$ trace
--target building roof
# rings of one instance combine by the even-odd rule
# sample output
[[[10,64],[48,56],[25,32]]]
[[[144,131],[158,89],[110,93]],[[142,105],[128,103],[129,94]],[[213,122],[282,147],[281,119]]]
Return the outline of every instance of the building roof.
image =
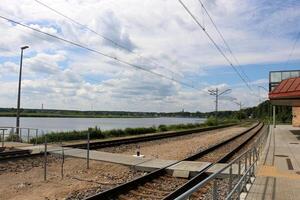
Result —
[[[280,83],[274,90],[269,93],[269,97],[271,101],[272,104],[279,105],[285,105],[296,106],[300,106],[300,77],[296,78],[292,78],[286,79],[280,82]]]

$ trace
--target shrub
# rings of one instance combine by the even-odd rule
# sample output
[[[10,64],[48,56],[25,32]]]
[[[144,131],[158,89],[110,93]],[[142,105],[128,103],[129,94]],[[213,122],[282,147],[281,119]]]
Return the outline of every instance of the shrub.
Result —
[[[217,125],[217,122],[215,117],[209,117],[205,122],[206,125],[209,126],[213,126]]]
[[[75,140],[86,140],[88,131],[90,134],[90,139],[100,139],[108,137],[118,137],[132,135],[137,135],[141,134],[154,133],[158,131],[166,131],[177,130],[190,129],[209,126],[215,126],[216,122],[215,118],[209,117],[203,124],[197,123],[180,124],[166,125],[160,125],[156,128],[155,126],[149,127],[128,128],[124,129],[115,129],[103,131],[96,126],[95,128],[88,128],[88,130],[78,131],[75,130],[66,132],[52,132],[47,134],[47,142],[52,143],[50,142],[55,142]],[[219,124],[232,123],[237,121],[235,120],[223,119],[223,120],[219,119]],[[45,137],[40,135],[37,139],[38,144],[44,143]],[[29,143],[36,143],[36,138],[32,138]]]
[[[14,133],[10,133],[5,139],[7,141],[19,141],[19,136],[18,135]],[[2,137],[1,138],[2,140]]]
[[[162,124],[158,126],[158,130],[163,132],[164,131],[168,131],[168,127],[166,125]]]

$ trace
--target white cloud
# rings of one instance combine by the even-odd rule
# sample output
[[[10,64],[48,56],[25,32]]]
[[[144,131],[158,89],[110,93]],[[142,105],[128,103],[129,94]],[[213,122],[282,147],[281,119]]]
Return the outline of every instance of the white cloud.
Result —
[[[188,83],[198,81],[195,85],[200,86],[200,92],[154,76],[104,57],[70,45],[1,20],[0,29],[1,38],[0,43],[0,75],[1,93],[0,106],[11,107],[15,105],[15,93],[19,61],[20,47],[26,44],[31,47],[25,52],[23,80],[24,96],[23,107],[38,107],[41,102],[53,108],[89,109],[92,102],[95,109],[108,110],[154,110],[175,111],[184,108],[191,111],[200,110],[204,111],[212,110],[214,105],[212,97],[207,94],[206,90],[217,86],[221,89],[234,88],[232,96],[251,105],[257,104],[257,97],[249,92],[245,93],[245,86],[240,84],[226,83],[216,84],[212,81],[201,81],[201,75],[209,76],[205,70],[217,69],[223,70],[224,66],[228,67],[226,62],[203,33],[193,22],[177,1],[169,0],[146,0],[142,1],[132,0],[107,1],[89,0],[85,1],[75,0],[71,2],[59,0],[50,1],[40,0],[103,35],[110,38],[136,53],[132,54],[121,49],[97,35],[80,27],[31,0],[25,0],[20,3],[16,0],[1,0],[0,5],[0,14],[22,22],[36,29],[74,41],[106,54],[140,65],[145,68]],[[300,22],[300,5],[286,6],[276,10],[276,2],[267,2],[271,5],[264,4],[259,1],[215,0],[213,1],[203,1],[242,65],[279,63],[285,61],[290,52],[293,41],[291,35],[295,33]],[[202,20],[201,8],[197,0],[185,1],[201,22]],[[221,39],[205,17],[204,22],[206,30],[214,37],[218,44],[222,43]],[[221,108],[236,108],[234,104],[222,100]],[[254,85],[265,84],[267,80],[252,78]],[[294,61],[300,57],[300,49],[296,48],[292,57]],[[188,76],[194,76],[193,81],[187,80]],[[228,53],[223,44],[221,48]],[[229,76],[237,76],[232,74],[225,73]],[[154,63],[145,58],[150,58]]]

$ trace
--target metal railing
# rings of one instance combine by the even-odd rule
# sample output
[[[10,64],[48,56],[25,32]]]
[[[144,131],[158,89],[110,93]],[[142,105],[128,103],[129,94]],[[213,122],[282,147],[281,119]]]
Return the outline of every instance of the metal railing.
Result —
[[[32,142],[33,144],[37,143],[37,139],[39,135],[40,130],[36,128],[20,127],[14,127],[5,126],[1,126],[0,129],[0,133],[1,135],[0,140],[2,143],[3,146],[4,141],[8,141],[7,140],[11,141],[28,143]],[[16,132],[17,128],[19,129],[19,135],[16,134]]]
[[[264,144],[267,138],[269,131],[269,126],[266,126],[261,132],[259,136],[255,141],[252,147],[230,162],[224,167],[212,174],[204,180],[199,183],[175,199],[178,200],[183,200],[187,199],[202,188],[209,185],[211,188],[211,199],[215,200],[220,199],[232,200],[233,199],[240,199],[240,194],[247,189],[246,186],[250,182],[252,177],[255,177],[255,170],[263,150]],[[218,191],[220,190],[218,182],[222,182],[222,190],[224,190],[224,185],[228,186],[227,189],[221,196]],[[223,175],[226,174],[226,176]]]

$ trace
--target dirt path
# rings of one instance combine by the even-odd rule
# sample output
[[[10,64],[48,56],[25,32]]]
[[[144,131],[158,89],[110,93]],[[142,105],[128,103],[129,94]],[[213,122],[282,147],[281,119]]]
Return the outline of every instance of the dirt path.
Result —
[[[86,193],[92,193],[99,192],[117,185],[141,175],[141,173],[134,173],[128,167],[120,165],[96,161],[91,161],[89,170],[86,169],[86,161],[82,159],[72,158],[66,158],[64,166],[64,179],[61,179],[61,159],[49,155],[49,163],[48,168],[47,181],[43,181],[43,160],[41,157],[33,159],[32,158],[15,161],[0,163],[0,200],[7,200],[11,199],[18,200],[38,200],[42,199],[46,200],[63,199],[82,199]]]
[[[234,127],[227,128],[216,130],[208,131],[204,133],[194,134],[172,138],[165,139],[135,144],[122,145],[118,147],[114,147],[106,148],[99,149],[99,151],[103,151],[115,153],[130,154],[135,154],[137,149],[137,145],[139,145],[141,154],[148,158],[154,158],[174,160],[184,159],[186,157],[195,153],[196,152],[222,140],[224,140],[245,130],[250,127],[236,126]]]

